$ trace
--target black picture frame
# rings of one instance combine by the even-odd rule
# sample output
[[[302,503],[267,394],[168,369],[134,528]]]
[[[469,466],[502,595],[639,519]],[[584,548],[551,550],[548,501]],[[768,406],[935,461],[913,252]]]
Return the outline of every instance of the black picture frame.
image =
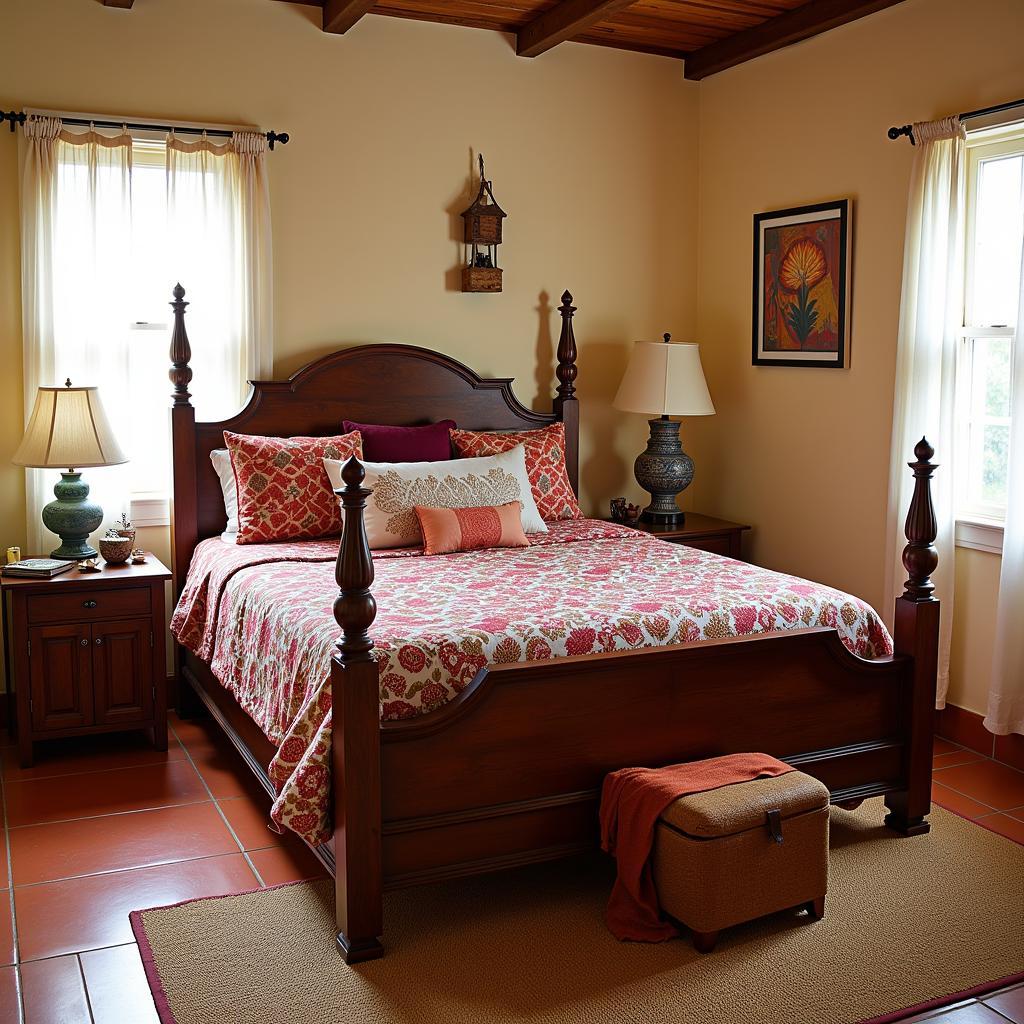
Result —
[[[846,369],[849,338],[850,249],[851,245],[850,220],[851,199],[845,198],[833,201],[755,214],[753,220],[752,346],[752,364],[756,366],[780,366]],[[838,266],[831,274],[837,285],[836,314],[836,349],[819,350],[809,349],[764,349],[764,297],[765,231],[771,228],[832,220],[839,221]],[[815,317],[812,299],[809,311],[805,293],[801,301],[804,311]]]

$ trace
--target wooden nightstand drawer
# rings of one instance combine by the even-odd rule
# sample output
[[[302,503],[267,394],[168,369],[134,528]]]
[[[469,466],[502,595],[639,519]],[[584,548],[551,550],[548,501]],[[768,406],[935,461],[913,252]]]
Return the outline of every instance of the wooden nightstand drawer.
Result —
[[[147,586],[114,590],[83,590],[76,588],[73,593],[28,596],[26,600],[28,622],[33,624],[42,623],[81,622],[101,619],[144,616],[150,614],[150,590]]]
[[[730,557],[735,557],[733,536],[728,534],[715,535],[684,540],[679,542],[686,546]]]

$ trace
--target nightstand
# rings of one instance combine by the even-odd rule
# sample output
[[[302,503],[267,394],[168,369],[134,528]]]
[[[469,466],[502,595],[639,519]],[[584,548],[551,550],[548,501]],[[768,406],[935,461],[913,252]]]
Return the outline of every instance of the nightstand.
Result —
[[[640,522],[628,525],[632,528],[669,542],[680,544],[723,555],[736,559],[741,559],[741,535],[750,526],[687,511],[684,521],[674,525],[668,525]]]
[[[34,740],[150,728],[155,748],[167,749],[165,583],[172,573],[150,554],[145,564],[105,565],[99,573],[80,573],[76,568],[47,580],[0,577],[7,678],[16,695],[18,750],[22,767],[32,766]]]

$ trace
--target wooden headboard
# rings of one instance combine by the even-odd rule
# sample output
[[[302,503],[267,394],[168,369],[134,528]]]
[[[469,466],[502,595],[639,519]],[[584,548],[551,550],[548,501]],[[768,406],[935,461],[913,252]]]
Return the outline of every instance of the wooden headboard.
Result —
[[[185,290],[178,283],[173,292],[174,325],[171,342],[173,492],[172,543],[176,593],[181,590],[196,543],[224,531],[225,517],[221,487],[209,457],[212,450],[224,447],[223,431],[273,436],[322,436],[340,433],[343,419],[392,425],[418,425],[450,417],[465,429],[493,430],[535,429],[561,420],[565,424],[567,472],[574,490],[578,492],[579,404],[575,396],[577,350],[574,336],[572,295],[565,291],[559,311],[562,321],[556,366],[557,385],[551,414],[533,412],[522,405],[512,392],[512,378],[485,379],[451,357],[428,349],[399,344],[376,344],[343,349],[310,363],[285,381],[251,382],[250,396],[239,414],[221,422],[197,422],[188,387],[192,379],[191,349],[185,326]]]

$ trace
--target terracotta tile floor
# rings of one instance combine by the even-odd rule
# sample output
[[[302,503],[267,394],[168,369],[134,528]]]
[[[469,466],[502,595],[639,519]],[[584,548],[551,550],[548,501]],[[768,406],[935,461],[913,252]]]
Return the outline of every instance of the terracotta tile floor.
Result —
[[[12,747],[0,746],[5,844],[0,850],[0,1024],[153,1024],[157,1020],[127,916],[132,910],[319,875],[319,865],[302,843],[275,834],[265,825],[269,801],[255,786],[241,761],[211,725],[172,718],[171,748],[165,753],[155,753],[141,736],[102,737],[86,742],[64,741],[38,747],[35,767],[21,771]],[[935,801],[1024,843],[1024,774],[939,739],[935,748]],[[915,1018],[953,1024],[1024,1024],[1024,985]]]

